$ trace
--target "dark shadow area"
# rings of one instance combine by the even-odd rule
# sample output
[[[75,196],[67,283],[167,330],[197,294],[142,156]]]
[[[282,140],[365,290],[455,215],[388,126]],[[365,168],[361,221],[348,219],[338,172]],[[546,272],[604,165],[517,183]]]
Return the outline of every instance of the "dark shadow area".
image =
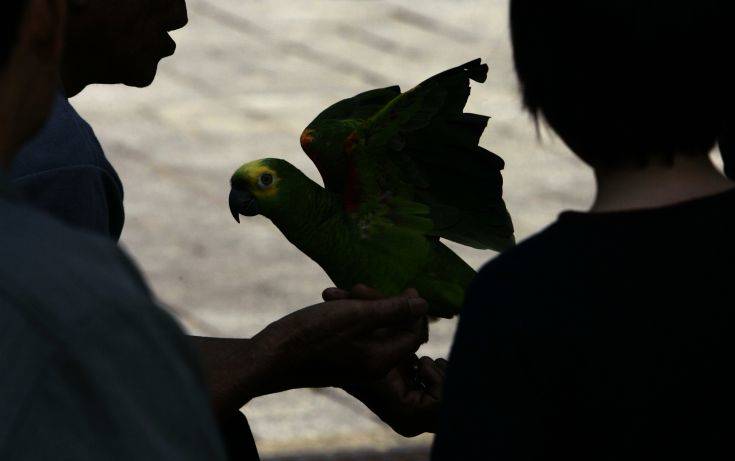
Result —
[[[410,448],[406,449],[399,449],[384,451],[372,451],[366,450],[351,452],[341,452],[330,454],[294,455],[279,457],[263,457],[261,461],[428,461],[430,456],[429,449],[423,448]]]

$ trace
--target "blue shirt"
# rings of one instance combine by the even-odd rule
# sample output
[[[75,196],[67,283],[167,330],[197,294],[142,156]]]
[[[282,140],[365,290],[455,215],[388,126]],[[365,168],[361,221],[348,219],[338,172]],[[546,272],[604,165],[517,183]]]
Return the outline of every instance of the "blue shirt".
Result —
[[[118,241],[124,225],[123,186],[116,172],[106,157],[92,129],[70,104],[65,96],[59,93],[56,98],[52,113],[47,123],[38,135],[22,148],[13,165],[10,176],[15,186],[31,205],[48,212],[66,223],[102,234]]]
[[[176,323],[155,303],[141,275],[124,253],[108,238],[73,229],[10,198],[0,176],[0,371],[0,460],[225,460],[226,455],[210,406],[208,395],[189,344]]]
[[[124,225],[123,186],[117,174],[107,158],[91,127],[75,110],[64,95],[59,93],[56,98],[52,113],[47,123],[34,139],[25,145],[14,161],[11,175],[15,188],[29,204],[72,226],[99,234],[117,241]],[[231,459],[258,459],[257,449],[247,421],[240,412],[234,411],[230,417],[220,422],[221,433],[225,438],[226,450]],[[0,180],[0,194],[5,186]]]

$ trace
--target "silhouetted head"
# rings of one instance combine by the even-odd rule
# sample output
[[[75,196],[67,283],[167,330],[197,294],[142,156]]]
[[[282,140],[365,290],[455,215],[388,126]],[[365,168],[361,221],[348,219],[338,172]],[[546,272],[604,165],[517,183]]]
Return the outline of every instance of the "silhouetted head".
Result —
[[[68,93],[72,95],[80,91],[87,85],[95,83],[121,83],[131,86],[142,87],[149,85],[154,79],[159,61],[175,52],[176,45],[167,32],[181,28],[187,23],[187,13],[185,0],[70,0],[69,32],[62,76]]]
[[[665,160],[679,154],[704,155],[713,148],[733,105],[732,40],[733,0],[611,0],[601,1],[579,0],[511,0],[511,24],[516,68],[522,87],[526,107],[536,116],[543,116],[549,124],[578,155],[593,166],[611,166],[623,164],[644,164],[656,156]]]
[[[0,167],[7,167],[18,147],[38,130],[48,115],[58,81],[58,67],[61,56],[66,15],[66,0],[3,0],[0,4]]]
[[[280,159],[267,158],[248,163],[240,167],[231,178],[231,191],[229,197],[229,204],[232,215],[239,223],[239,215],[250,216],[262,215],[271,219],[278,219],[297,212],[298,204],[304,202],[306,196],[316,184],[307,177],[299,170],[288,162]]]

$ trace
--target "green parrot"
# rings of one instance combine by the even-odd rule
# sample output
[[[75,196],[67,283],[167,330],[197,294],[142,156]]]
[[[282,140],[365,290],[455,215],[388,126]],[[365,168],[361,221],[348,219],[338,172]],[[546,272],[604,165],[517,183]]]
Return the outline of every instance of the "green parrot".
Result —
[[[229,203],[233,217],[262,215],[270,219],[287,239],[322,267],[338,287],[347,289],[361,282],[388,295],[395,295],[410,287],[416,288],[428,302],[432,316],[452,318],[463,304],[465,291],[476,272],[439,240],[443,238],[476,248],[502,250],[514,244],[513,224],[502,197],[502,159],[477,145],[488,122],[488,117],[464,113],[470,90],[470,80],[485,82],[489,68],[478,59],[435,76],[406,93],[395,87],[373,90],[335,104],[320,114],[301,134],[301,145],[321,173],[325,187],[319,185],[285,160],[269,158],[246,163],[232,175]]]

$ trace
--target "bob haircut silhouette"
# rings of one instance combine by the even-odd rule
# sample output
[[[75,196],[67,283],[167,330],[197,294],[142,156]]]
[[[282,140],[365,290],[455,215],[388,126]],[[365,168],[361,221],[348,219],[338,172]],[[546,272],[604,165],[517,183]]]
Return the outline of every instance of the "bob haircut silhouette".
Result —
[[[26,0],[3,0],[0,9],[0,68],[4,67],[7,59],[15,43],[17,37],[18,29],[22,14],[25,9],[26,4]]]
[[[724,129],[726,118],[733,105],[732,45],[733,0],[511,0],[511,29],[516,70],[520,81],[525,105],[535,118],[543,117],[577,155],[592,166],[644,165],[653,160],[670,161],[675,154],[704,155],[712,150]]]

